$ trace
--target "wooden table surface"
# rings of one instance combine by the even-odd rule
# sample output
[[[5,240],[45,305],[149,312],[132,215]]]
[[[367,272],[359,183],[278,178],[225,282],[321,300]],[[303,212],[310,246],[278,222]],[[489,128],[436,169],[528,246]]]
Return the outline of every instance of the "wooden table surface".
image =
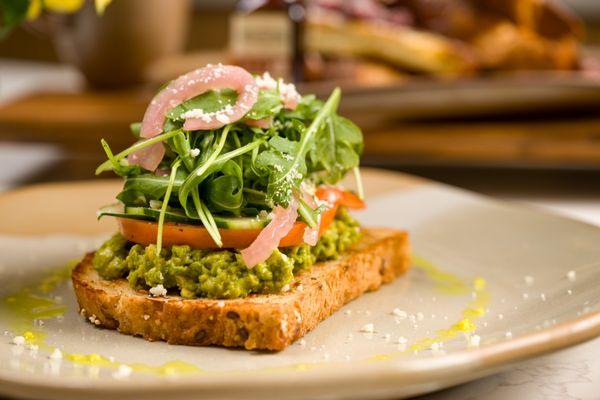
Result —
[[[365,160],[370,163],[415,165],[422,164],[596,168],[600,167],[600,113],[576,115],[508,118],[504,117],[464,120],[419,120],[411,121],[386,118],[373,118],[368,115],[349,115],[362,127],[365,134]],[[0,141],[14,141],[55,143],[78,157],[90,156],[96,160],[103,155],[98,142],[104,137],[117,150],[128,146],[134,141],[128,129],[130,122],[139,121],[152,94],[153,90],[131,90],[116,92],[50,93],[32,95],[0,106]]]

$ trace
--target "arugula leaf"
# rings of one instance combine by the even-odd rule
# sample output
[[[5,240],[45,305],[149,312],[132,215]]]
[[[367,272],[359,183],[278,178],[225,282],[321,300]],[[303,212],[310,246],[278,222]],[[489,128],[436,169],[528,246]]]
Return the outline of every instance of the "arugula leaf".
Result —
[[[245,197],[245,199],[248,204],[262,207],[267,206],[266,199],[266,193],[258,190],[248,188],[244,188],[243,190]]]
[[[165,216],[167,209],[168,203],[172,192],[178,169],[182,161],[178,159],[173,164],[169,178],[167,187],[162,206],[160,212],[157,229],[156,252],[157,256],[161,256],[160,255],[162,244],[162,238],[163,228]]]
[[[339,103],[341,92],[337,87],[312,121],[310,125],[302,134],[294,155],[282,153],[278,154],[273,151],[260,153],[257,159],[257,164],[262,165],[265,169],[270,163],[271,167],[267,189],[267,201],[274,205],[277,204],[287,208],[292,197],[294,188],[298,188],[306,174],[306,155],[313,143],[315,134],[322,129],[322,125],[336,110]]]
[[[206,195],[210,209],[217,212],[222,211],[228,212],[240,217],[241,209],[244,205],[243,188],[243,182],[242,169],[235,161],[229,160],[223,166],[216,177],[207,179],[204,185],[204,192]]]
[[[333,123],[332,119],[328,119],[327,124],[322,127],[317,134],[315,140],[315,145],[311,147],[309,154],[309,163],[312,171],[319,171],[323,170],[328,171],[332,171],[335,167],[337,159],[336,156],[336,149],[337,145]]]
[[[118,175],[124,177],[131,175],[137,174],[141,173],[141,167],[137,165],[129,165],[126,159],[120,158],[119,160],[118,155],[114,156],[107,142],[102,139],[101,144],[104,149],[107,156],[109,160],[107,161],[111,166],[114,172]]]
[[[327,183],[333,184],[341,180],[346,173],[359,165],[359,161],[363,148],[363,140],[361,130],[353,123],[347,119],[333,114],[328,120],[326,125],[322,129],[318,131],[315,141],[315,146],[312,147],[309,154],[310,159],[309,164],[312,172],[326,172],[320,174],[318,179]]]
[[[267,203],[273,207],[278,204],[287,207],[293,194],[293,188],[298,187],[306,173],[306,166],[303,160],[299,160],[297,164],[294,163],[294,158],[290,154],[281,152],[276,150],[265,150],[258,155],[255,164],[258,169],[264,171],[268,174],[267,195]]]
[[[361,131],[359,127],[348,119],[337,115],[332,117],[334,125],[335,132],[335,136],[337,141],[346,143],[352,146],[356,152],[360,155],[363,149],[363,136]]]
[[[268,140],[268,144],[273,148],[278,151],[285,154],[293,154],[298,151],[299,143],[295,141],[290,140],[284,137],[277,136],[273,136],[272,138]]]
[[[191,216],[187,203],[188,197],[193,190],[198,187],[201,182],[199,178],[203,176],[212,165],[222,150],[224,146],[230,129],[228,124],[221,133],[219,141],[207,159],[195,169],[191,171],[189,176],[187,177],[179,194],[179,200],[185,211],[188,216]]]
[[[288,120],[289,119],[297,119],[302,120],[309,121],[313,120],[318,113],[323,107],[323,102],[315,97],[314,95],[308,95],[302,97],[295,110],[285,110],[284,114],[282,119]]]
[[[141,138],[141,122],[135,122],[130,124],[130,130],[132,134],[136,139],[140,140]]]
[[[315,228],[318,224],[319,216],[322,210],[318,206],[315,210],[308,204],[306,202],[303,198],[299,198],[298,203],[298,212],[302,220],[311,228]]]
[[[202,164],[192,171],[183,184],[179,192],[179,200],[186,213],[188,213],[187,199],[194,188],[199,186],[208,176],[217,171],[229,160],[233,159],[251,151],[262,144],[262,140],[258,139],[246,145],[221,155],[217,156],[220,152],[224,144],[223,136],[226,136],[229,125],[224,128],[219,146],[215,152]]]
[[[169,139],[182,131],[179,130],[175,130],[156,136],[152,138],[137,142],[133,145],[117,154],[113,156],[107,143],[103,138],[101,141],[109,159],[96,168],[95,174],[98,175],[103,172],[114,168],[118,168],[118,162],[126,157],[135,151]]]
[[[183,126],[183,121],[168,119],[170,118],[166,118],[164,123],[163,126],[163,132],[168,132],[178,130],[182,130]]]
[[[192,197],[194,205],[196,208],[196,212],[199,218],[218,247],[221,247],[223,243],[222,242],[220,234],[213,216],[208,208],[200,199],[198,188],[197,187],[192,190]]]
[[[237,99],[237,92],[231,89],[223,89],[219,91],[211,90],[190,99],[171,109],[166,115],[168,119],[176,121],[183,121],[182,114],[193,109],[201,109],[205,112],[208,113],[217,111],[229,105],[233,106]]]
[[[189,136],[183,133],[184,132],[180,132],[176,135],[170,139],[169,143],[173,149],[179,156],[188,171],[193,170],[194,166],[194,161],[190,154],[191,148]]]
[[[198,135],[192,135],[190,138],[192,148],[199,148],[200,152],[199,156],[195,160],[195,167],[205,162],[208,158],[212,152],[216,145],[217,141],[216,132],[209,132]]]
[[[147,199],[145,193],[141,191],[134,189],[123,189],[115,198],[122,203],[127,206],[147,206],[149,203],[149,199]]]
[[[250,119],[257,120],[267,118],[276,114],[282,109],[283,105],[280,95],[277,89],[272,89],[268,90],[260,90],[257,101],[246,115],[245,117]]]
[[[123,191],[116,197],[126,205],[142,205],[139,198],[142,194],[146,201],[142,204],[146,204],[151,200],[161,200],[165,194],[169,185],[170,179],[166,176],[160,176],[150,173],[144,173],[139,175],[128,177],[125,181]],[[174,193],[178,193],[180,188],[188,175],[183,170],[179,170],[174,178],[172,186]]]

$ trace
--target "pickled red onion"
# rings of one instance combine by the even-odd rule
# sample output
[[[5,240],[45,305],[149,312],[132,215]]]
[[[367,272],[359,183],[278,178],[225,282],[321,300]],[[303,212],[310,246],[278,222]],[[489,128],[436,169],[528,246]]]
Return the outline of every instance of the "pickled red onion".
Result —
[[[163,158],[165,153],[165,149],[163,143],[156,143],[149,146],[135,151],[130,154],[127,158],[129,164],[134,165],[138,165],[147,170],[152,171],[156,170],[158,166]]]
[[[216,112],[203,114],[201,118],[187,118],[184,123],[184,130],[205,130],[216,129],[239,120],[250,110],[257,100],[258,96],[258,89],[254,79],[251,74],[241,67],[226,65],[209,65],[178,77],[155,96],[151,102],[144,115],[141,128],[141,137],[146,138],[154,137],[162,132],[167,112],[185,101],[208,91],[229,88],[238,92],[237,102],[231,107]],[[139,165],[149,170],[155,170],[164,155],[164,145],[158,144],[132,153],[128,159],[130,163]]]
[[[305,229],[303,235],[303,241],[311,246],[315,246],[318,242],[320,229],[321,219],[321,214],[318,215],[317,225],[313,228],[307,225]],[[309,190],[305,182],[302,182],[301,189],[301,194],[303,199],[311,208],[316,209],[317,205],[314,196],[309,193]]]
[[[297,210],[298,204],[294,199],[287,208],[276,206],[273,210],[273,218],[269,223],[259,234],[252,244],[248,247],[240,251],[243,260],[249,269],[260,263],[268,259],[274,251],[278,248],[280,240],[287,235],[294,225],[298,216]]]
[[[244,120],[244,123],[249,126],[258,127],[263,129],[267,129],[270,128],[273,122],[273,116],[257,120],[247,119]]]
[[[319,217],[319,221],[316,227],[312,228],[308,226],[304,229],[303,239],[305,243],[311,246],[315,246],[317,243],[319,238],[320,224],[320,215]]]

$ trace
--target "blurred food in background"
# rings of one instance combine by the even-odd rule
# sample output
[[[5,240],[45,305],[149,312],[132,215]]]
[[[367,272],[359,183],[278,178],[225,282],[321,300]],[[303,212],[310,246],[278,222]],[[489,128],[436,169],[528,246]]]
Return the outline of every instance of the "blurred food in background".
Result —
[[[557,4],[542,0],[332,0],[292,1],[247,1],[241,1],[231,20],[230,51],[233,58],[256,72],[264,70],[267,66],[285,76],[292,76],[291,70],[298,71],[298,62],[304,62],[303,73],[295,73],[296,79],[347,81],[355,84],[382,85],[404,81],[411,76],[456,77],[473,76],[501,72],[529,70],[576,70],[580,68],[580,44],[583,34],[583,26],[578,18]],[[285,61],[291,61],[291,65],[285,66]]]
[[[128,122],[140,119],[148,101],[163,83],[206,63],[238,63],[256,74],[268,70],[276,77],[296,81],[300,92],[330,93],[332,86],[341,86],[345,95],[339,111],[357,121],[365,134],[365,163],[400,168],[411,166],[598,169],[600,165],[600,120],[597,111],[600,104],[600,4],[595,0],[285,0],[13,0],[0,2],[0,143],[25,143],[57,146],[64,157],[61,168],[46,171],[38,180],[87,178],[102,154],[98,142],[104,136],[116,149],[129,145]],[[579,9],[578,17],[561,4],[574,3]]]
[[[595,64],[586,61],[582,55],[583,21],[553,0],[242,0],[238,1],[146,0],[54,0],[50,2],[22,0],[12,0],[0,5],[4,21],[1,32],[8,44],[0,43],[0,49],[36,59],[40,49],[24,49],[8,35],[8,30],[21,23],[26,34],[19,30],[20,39],[30,41],[40,46],[44,36],[59,60],[76,66],[85,76],[90,85],[98,87],[124,87],[151,81],[157,83],[173,78],[206,60],[239,64],[256,73],[268,70],[274,75],[300,82],[326,81],[351,85],[378,86],[407,82],[415,78],[438,78],[443,80],[501,75],[526,71],[579,71]]]
[[[254,73],[261,73],[268,70],[274,76],[297,81],[304,80],[304,32],[306,12],[304,4],[299,1],[267,0],[263,1],[251,0],[240,0],[229,19],[229,43],[228,60],[233,64],[239,65]]]

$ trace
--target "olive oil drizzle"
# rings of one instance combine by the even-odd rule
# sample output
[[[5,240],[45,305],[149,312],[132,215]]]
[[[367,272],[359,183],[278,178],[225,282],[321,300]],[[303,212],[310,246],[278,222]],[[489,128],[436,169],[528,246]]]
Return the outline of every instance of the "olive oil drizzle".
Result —
[[[486,289],[487,283],[484,278],[478,277],[470,281],[462,279],[456,275],[443,271],[433,264],[419,256],[413,255],[413,266],[425,272],[427,276],[436,286],[439,291],[447,295],[466,295],[471,293],[471,298],[461,313],[461,319],[455,322],[447,328],[436,331],[435,335],[418,339],[408,346],[403,350],[387,354],[382,354],[370,357],[367,361],[383,361],[412,352],[417,352],[431,349],[435,342],[438,344],[447,342],[455,338],[461,334],[469,334],[477,329],[477,321],[487,313],[487,309],[491,299],[491,293]]]
[[[76,260],[68,263],[63,267],[51,269],[41,280],[23,288],[18,291],[3,298],[1,303],[9,318],[9,325],[14,332],[23,336],[28,345],[34,345],[43,350],[51,352],[58,348],[46,343],[46,333],[41,326],[40,321],[48,320],[53,318],[62,317],[67,309],[56,297],[50,295],[54,290],[70,278],[72,270],[78,261]],[[159,366],[152,366],[140,363],[122,363],[95,353],[87,354],[70,353],[62,351],[63,358],[79,365],[110,368],[115,370],[125,364],[133,371],[164,376],[179,375],[203,372],[198,366],[177,360],[168,362]]]
[[[442,270],[430,262],[418,256],[413,256],[413,266],[422,271],[441,293],[453,296],[472,295],[461,315],[461,319],[453,323],[447,328],[436,331],[435,335],[418,339],[407,345],[405,350],[371,356],[363,362],[385,361],[414,352],[431,349],[433,343],[443,343],[454,339],[462,333],[467,334],[477,329],[477,320],[485,315],[491,297],[486,288],[486,281],[479,277],[470,281]],[[56,288],[68,280],[76,261],[72,261],[63,267],[51,270],[39,281],[3,298],[2,305],[10,317],[9,321],[12,330],[22,335],[28,344],[35,344],[41,349],[51,352],[57,348],[46,343],[46,334],[39,321],[62,317],[67,308],[51,295]],[[192,364],[177,360],[171,361],[159,366],[153,366],[141,363],[123,363],[96,353],[88,354],[63,352],[63,358],[79,365],[117,369],[123,365],[128,366],[132,371],[163,376],[205,373],[209,373]],[[278,370],[304,371],[322,367],[333,366],[339,363],[316,362],[318,363],[304,363],[274,368],[266,368],[259,371],[271,372]]]

